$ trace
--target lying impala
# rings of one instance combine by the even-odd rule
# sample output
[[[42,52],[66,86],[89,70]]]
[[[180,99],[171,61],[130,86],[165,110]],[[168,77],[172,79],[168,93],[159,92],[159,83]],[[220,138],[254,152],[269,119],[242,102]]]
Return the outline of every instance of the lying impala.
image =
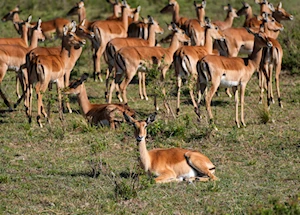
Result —
[[[185,180],[191,181],[196,180],[203,181],[214,180],[212,181],[219,179],[214,175],[215,171],[215,166],[208,157],[197,151],[179,148],[171,148],[167,149],[159,148],[148,151],[146,145],[147,126],[152,123],[155,119],[156,115],[152,114],[145,120],[136,120],[124,113],[124,116],[127,122],[134,127],[134,135],[136,139],[138,145],[140,156],[140,162],[142,167],[147,173],[156,175],[155,182],[158,183],[177,182]]]
[[[169,68],[173,61],[173,55],[176,50],[180,47],[182,42],[189,42],[190,38],[185,34],[184,30],[180,29],[172,22],[172,26],[169,26],[169,30],[172,30],[174,34],[170,45],[168,48],[156,47],[125,47],[119,50],[116,55],[116,75],[114,80],[111,85],[108,102],[110,103],[112,98],[112,93],[115,87],[115,84],[120,84],[120,89],[123,100],[126,105],[127,101],[126,89],[128,85],[137,72],[137,71],[141,71],[145,72],[154,65],[158,65],[158,69],[161,73],[161,81],[164,82],[166,74]],[[169,114],[170,110],[164,98],[164,104]],[[165,88],[163,86],[162,92],[165,97]],[[120,79],[125,76],[123,81]],[[157,106],[154,108],[158,109],[157,104],[154,104]]]
[[[67,26],[64,27],[64,35],[62,39],[62,45],[60,55],[38,55],[35,59],[34,66],[31,66],[29,81],[29,94],[28,103],[29,109],[28,114],[29,122],[31,122],[32,112],[32,89],[33,83],[37,82],[35,88],[37,96],[38,104],[38,110],[37,121],[40,127],[43,127],[41,120],[41,112],[44,116],[49,121],[47,113],[45,111],[42,100],[42,96],[41,92],[44,93],[48,87],[51,82],[56,82],[57,88],[59,108],[59,114],[61,121],[63,118],[62,111],[61,94],[60,90],[64,87],[64,79],[65,69],[67,65],[70,60],[72,47],[77,49],[85,44],[85,40],[78,37],[75,33],[76,28],[72,28],[69,32]]]
[[[22,46],[18,45],[0,45],[0,84],[1,84],[4,78],[7,71],[8,70],[12,70],[17,72],[20,68],[25,62],[25,59],[26,53],[36,47],[37,47],[38,41],[39,40],[43,40],[45,39],[42,33],[41,28],[41,19],[39,19],[38,23],[33,28],[33,34],[31,40],[30,46],[26,48]],[[0,94],[3,99],[5,103],[9,108],[10,110],[12,109],[10,104],[5,95],[0,88]]]
[[[177,81],[177,114],[179,113],[180,107],[180,94],[181,88],[182,78],[186,78],[188,80],[189,90],[193,105],[196,113],[198,113],[198,107],[196,102],[194,98],[194,86],[196,85],[198,77],[197,66],[197,62],[203,58],[204,56],[213,54],[213,40],[224,40],[224,36],[217,25],[212,24],[208,18],[206,18],[205,35],[205,46],[185,46],[181,47],[174,53],[173,57],[173,61],[175,70],[175,74]]]
[[[84,82],[89,78],[87,72],[81,76],[81,78],[72,82],[69,87],[64,90],[64,93],[69,94],[76,94],[77,96],[78,103],[82,110],[83,115],[88,121],[92,125],[102,125],[100,126],[109,125],[112,129],[116,129],[116,125],[124,121],[123,112],[126,112],[129,116],[134,116],[135,111],[130,108],[126,105],[122,104],[91,104],[88,98]]]
[[[112,20],[103,20],[94,22],[91,27],[92,30],[95,34],[95,42],[93,42],[94,56],[93,55],[94,61],[94,79],[95,81],[97,76],[99,80],[102,80],[101,75],[100,59],[105,50],[107,44],[110,40],[115,38],[118,37],[127,37],[128,23],[128,16],[131,12],[131,10],[128,6],[126,2],[126,1],[123,2],[122,11],[122,21]]]
[[[197,19],[191,19],[187,20],[184,24],[186,28],[186,32],[187,34],[191,39],[191,44],[194,45],[198,46],[202,45],[203,46],[205,42],[205,13],[206,1],[204,0],[202,0],[201,4],[197,4],[195,0],[194,2],[194,6],[196,11]]]
[[[5,15],[1,20],[4,22],[8,21],[12,21],[17,32],[20,34],[19,31],[19,25],[16,23],[22,22],[24,21],[20,19],[19,14],[21,12],[19,6],[16,6],[16,7]]]
[[[241,122],[243,126],[246,126],[244,119],[244,98],[246,86],[252,75],[258,67],[261,59],[263,47],[272,47],[272,43],[264,32],[254,33],[254,43],[253,52],[247,58],[231,57],[218,56],[214,55],[209,55],[203,58],[199,64],[198,71],[207,81],[211,80],[211,86],[207,94],[206,99],[206,106],[208,113],[210,121],[217,130],[213,122],[213,116],[211,110],[211,101],[213,96],[217,90],[219,86],[232,87],[233,92],[235,95],[236,111],[236,115],[235,120],[238,127],[240,127],[238,112],[239,101],[238,94],[238,87],[240,87],[241,99]]]
[[[108,67],[106,79],[106,89],[105,96],[108,100],[107,96],[109,85],[109,78],[112,71],[115,66],[115,53],[122,48],[125,47],[141,46],[154,47],[155,45],[155,34],[157,33],[161,33],[161,35],[164,31],[156,21],[150,16],[148,18],[149,32],[149,36],[147,40],[146,40],[139,38],[117,38],[113,39],[107,44],[105,54],[105,60],[108,65]],[[139,91],[141,99],[145,99],[148,100],[148,98],[146,94],[145,83],[145,77],[143,77],[140,80],[139,87]],[[121,97],[120,96],[119,99],[122,103]],[[144,76],[144,72],[143,75]]]
[[[29,87],[28,82],[28,77],[31,75],[27,73],[31,71],[30,67],[31,68],[34,64],[35,58],[39,55],[44,55],[42,56],[51,55],[60,55],[61,49],[61,47],[38,47],[34,49],[27,53],[26,58],[26,64],[27,72],[23,72],[24,75],[23,80],[25,86]],[[64,79],[65,81],[65,86],[69,86],[69,80],[71,72],[75,65],[82,52],[82,47],[74,48],[76,47],[71,47],[70,54],[70,58],[68,62],[66,63]],[[85,20],[84,20],[76,26],[76,23],[74,20],[72,23],[72,27],[74,28],[76,27],[76,35],[80,37],[85,38],[92,40],[94,37],[94,33],[88,30],[85,26]],[[29,94],[27,94],[26,100],[25,98],[25,103],[26,111],[28,111],[28,98]],[[66,103],[69,113],[73,112],[72,111],[70,107],[69,102]],[[27,87],[24,91],[25,92],[27,91]],[[15,106],[20,102],[19,100]]]

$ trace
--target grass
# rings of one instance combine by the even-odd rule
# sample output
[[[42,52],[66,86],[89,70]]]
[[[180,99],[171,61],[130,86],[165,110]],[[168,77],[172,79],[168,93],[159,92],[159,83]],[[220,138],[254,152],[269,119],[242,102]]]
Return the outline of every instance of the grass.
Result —
[[[289,71],[283,70],[281,76],[281,86],[284,109],[280,109],[277,104],[271,106],[271,115],[266,115],[262,106],[258,104],[259,95],[258,80],[254,74],[246,89],[245,120],[248,127],[237,129],[234,122],[235,112],[234,98],[228,98],[222,90],[219,97],[214,97],[212,109],[219,131],[210,129],[205,108],[201,106],[202,120],[198,121],[189,100],[188,92],[183,88],[181,108],[180,114],[175,120],[171,115],[167,115],[161,103],[156,122],[148,128],[147,148],[166,147],[180,147],[198,150],[208,156],[217,167],[216,174],[221,180],[215,182],[197,183],[187,183],[153,184],[153,177],[147,175],[138,166],[138,155],[132,127],[124,123],[115,131],[105,128],[90,127],[85,121],[80,113],[75,97],[70,97],[73,114],[64,114],[65,119],[63,123],[59,121],[56,102],[52,105],[51,124],[44,123],[45,127],[41,130],[35,122],[36,111],[36,102],[34,98],[33,124],[29,125],[22,104],[12,112],[7,112],[4,103],[0,101],[0,127],[1,131],[0,146],[0,214],[300,214],[299,196],[300,192],[300,163],[299,92],[300,80],[295,71],[292,76]],[[138,97],[138,87],[136,83],[129,84],[128,91],[129,105],[137,111],[137,118],[142,119],[154,111],[153,104],[153,94],[156,90],[149,80],[148,92],[150,101],[141,101]],[[86,72],[92,73],[91,51],[88,43],[72,74],[73,79]],[[94,82],[91,77],[86,84],[88,94],[92,103],[104,103],[104,83]],[[11,101],[16,101],[14,82],[15,73],[7,72],[1,87]],[[175,111],[176,102],[174,80],[172,76],[174,70],[169,70],[167,85],[170,106]],[[2,35],[16,35],[11,23],[0,23],[6,30]],[[62,10],[58,10],[54,13],[61,16],[76,2],[62,1],[65,6]],[[146,7],[146,2],[140,3],[146,11],[155,11],[155,6],[161,8],[166,2],[155,2],[158,5]],[[12,1],[1,5],[1,15],[18,3]],[[282,4],[292,13],[298,6],[292,1],[290,5]],[[96,1],[89,1],[87,10],[99,7]],[[24,7],[22,18],[31,9],[28,2]],[[47,14],[47,18],[52,18],[49,12],[41,9],[40,14]],[[216,3],[219,9],[228,1],[221,1]],[[162,19],[167,19],[169,16],[155,14]],[[50,3],[46,0],[44,8],[50,8]],[[240,2],[229,1],[240,8]],[[187,13],[188,3],[182,6]],[[208,12],[213,7],[208,3]],[[95,12],[89,17],[97,17]],[[209,14],[212,18],[218,16],[213,14]],[[219,16],[225,14],[219,10]],[[132,5],[139,3],[135,1]]]

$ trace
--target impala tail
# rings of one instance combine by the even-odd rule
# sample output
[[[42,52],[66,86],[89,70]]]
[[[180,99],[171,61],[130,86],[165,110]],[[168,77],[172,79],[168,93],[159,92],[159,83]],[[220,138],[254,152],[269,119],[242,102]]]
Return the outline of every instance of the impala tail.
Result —
[[[100,31],[98,27],[96,26],[94,26],[92,31],[94,32],[95,36],[94,35],[94,40],[93,40],[96,46],[97,44],[97,47],[100,47],[102,42],[101,32]]]

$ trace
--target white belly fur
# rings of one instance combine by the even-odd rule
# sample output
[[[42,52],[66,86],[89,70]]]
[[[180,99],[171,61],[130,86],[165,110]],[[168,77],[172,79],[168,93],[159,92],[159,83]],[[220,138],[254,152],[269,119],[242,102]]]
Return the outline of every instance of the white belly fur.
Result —
[[[238,86],[240,84],[239,81],[234,81],[226,80],[226,76],[223,75],[221,78],[220,86],[225,87],[229,87]]]

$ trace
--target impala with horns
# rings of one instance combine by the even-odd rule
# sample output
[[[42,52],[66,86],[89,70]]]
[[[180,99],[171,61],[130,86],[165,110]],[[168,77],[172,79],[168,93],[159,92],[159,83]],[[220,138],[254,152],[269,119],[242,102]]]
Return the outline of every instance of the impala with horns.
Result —
[[[59,110],[59,114],[61,121],[63,118],[61,98],[61,89],[64,88],[64,81],[65,69],[70,60],[72,48],[78,49],[85,44],[85,40],[80,38],[75,34],[76,28],[73,27],[69,32],[67,25],[64,28],[64,35],[62,41],[61,51],[59,55],[50,55],[46,56],[42,55],[37,56],[34,60],[34,66],[30,66],[31,72],[30,70],[29,85],[29,90],[27,89],[29,95],[28,102],[29,109],[27,114],[30,122],[32,117],[32,89],[33,83],[37,82],[35,88],[38,102],[37,121],[40,127],[43,127],[41,120],[41,113],[43,113],[44,117],[48,119],[49,112],[50,110],[48,108],[48,115],[46,112],[43,105],[42,98],[43,93],[46,91],[50,83],[56,82],[57,87]]]
[[[139,150],[140,156],[140,163],[142,167],[147,173],[156,175],[155,182],[160,183],[177,182],[185,180],[190,181],[198,180],[199,181],[217,180],[218,178],[214,175],[215,171],[215,165],[211,162],[209,158],[203,154],[197,151],[180,148],[171,148],[167,149],[161,148],[153,149],[148,151],[146,146],[147,126],[155,121],[156,114],[152,114],[145,120],[136,120],[124,113],[124,116],[127,122],[134,127],[134,135],[136,139]]]
[[[106,79],[106,89],[105,96],[108,100],[107,96],[109,85],[109,78],[112,71],[115,66],[115,55],[117,51],[124,47],[145,46],[150,47],[154,47],[156,42],[155,38],[155,34],[158,33],[162,34],[164,31],[162,27],[151,16],[148,16],[149,34],[149,36],[147,40],[146,40],[139,38],[117,38],[113,39],[107,44],[105,53],[104,58],[108,65],[108,67]],[[141,99],[145,99],[148,100],[146,93],[144,95],[145,89],[145,74],[143,73],[144,74],[139,74],[140,78],[139,89]],[[119,99],[122,103],[121,97],[120,96]],[[144,91],[142,89],[143,87]]]
[[[120,84],[120,89],[121,95],[125,104],[128,102],[127,97],[127,87],[132,79],[138,71],[147,72],[149,68],[150,68],[156,65],[161,74],[161,81],[163,84],[168,70],[173,61],[173,55],[176,50],[181,46],[181,43],[190,41],[190,39],[185,33],[185,31],[177,27],[175,23],[173,23],[169,26],[169,30],[173,30],[173,35],[171,43],[168,48],[158,47],[125,47],[119,50],[116,54],[116,73],[115,78],[111,85],[108,102],[110,103],[112,98],[112,93],[115,87],[115,84]],[[170,109],[167,104],[165,98],[165,89],[163,85],[162,91],[164,98],[164,104],[166,108],[169,114]],[[155,106],[156,110],[159,110],[156,101]],[[122,76],[125,76],[123,82],[122,80]]]
[[[122,10],[122,21],[114,20],[103,20],[94,22],[91,27],[92,30],[95,34],[95,39],[93,43],[94,54],[93,58],[94,62],[94,80],[98,79],[102,81],[101,74],[101,66],[100,59],[104,52],[107,44],[109,41],[117,37],[127,37],[128,23],[128,16],[131,12],[131,10],[127,4],[126,1],[123,1]]]
[[[45,38],[43,35],[40,27],[42,22],[40,18],[38,22],[32,29],[33,29],[33,34],[31,38],[31,42],[29,47],[26,48],[22,46],[18,45],[11,45],[3,44],[5,45],[0,45],[0,87],[7,71],[8,70],[12,70],[18,72],[22,65],[25,64],[25,59],[26,53],[33,49],[33,48],[37,47],[38,43],[38,40],[44,40]],[[10,104],[5,95],[0,88],[0,94],[3,99],[5,103],[9,108],[10,110],[12,109]],[[31,19],[30,17],[27,19]]]
[[[244,99],[246,86],[252,75],[258,67],[262,56],[262,47],[273,47],[271,42],[265,33],[260,31],[259,33],[254,33],[254,43],[253,52],[247,58],[231,57],[218,56],[214,55],[209,55],[203,58],[198,65],[199,79],[210,81],[211,85],[206,96],[206,106],[210,121],[217,130],[213,121],[213,117],[211,109],[211,101],[219,86],[232,87],[233,92],[235,96],[236,109],[236,113],[235,120],[238,127],[240,127],[238,112],[239,101],[238,88],[240,86],[240,91],[241,115],[241,122],[243,126],[246,126],[244,119]],[[253,32],[250,29],[249,32]]]
[[[203,58],[204,56],[213,54],[213,40],[224,40],[224,36],[219,27],[211,23],[209,19],[206,16],[205,23],[205,42],[204,46],[182,46],[174,53],[173,57],[173,61],[175,70],[175,74],[177,81],[177,114],[179,113],[180,105],[180,94],[182,81],[182,77],[188,80],[189,91],[194,108],[196,114],[198,109],[194,96],[194,89],[197,82],[198,77],[197,66],[197,62]],[[199,79],[200,83],[201,85],[201,81]],[[200,93],[199,98],[200,100]]]
[[[110,128],[115,129],[118,124],[124,121],[123,112],[131,116],[135,116],[135,111],[128,106],[124,104],[91,104],[88,98],[84,82],[88,79],[88,74],[84,73],[81,78],[74,81],[69,85],[69,87],[64,90],[64,94],[76,94],[79,106],[81,107],[82,113],[89,123],[92,125],[110,126]]]

